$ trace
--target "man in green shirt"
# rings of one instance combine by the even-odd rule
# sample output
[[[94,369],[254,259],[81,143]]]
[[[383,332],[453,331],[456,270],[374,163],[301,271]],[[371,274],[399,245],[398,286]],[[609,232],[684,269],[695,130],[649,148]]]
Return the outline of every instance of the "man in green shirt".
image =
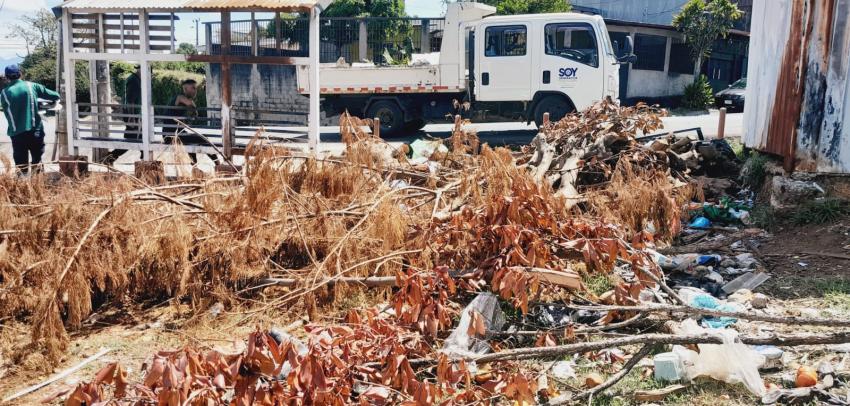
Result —
[[[16,165],[22,173],[27,174],[30,163],[37,168],[40,164],[45,145],[43,125],[38,110],[38,98],[54,101],[59,99],[59,94],[44,87],[43,85],[22,80],[20,68],[16,65],[10,65],[5,68],[5,75],[10,84],[0,92],[0,106],[8,123],[7,134],[12,138],[13,156]]]

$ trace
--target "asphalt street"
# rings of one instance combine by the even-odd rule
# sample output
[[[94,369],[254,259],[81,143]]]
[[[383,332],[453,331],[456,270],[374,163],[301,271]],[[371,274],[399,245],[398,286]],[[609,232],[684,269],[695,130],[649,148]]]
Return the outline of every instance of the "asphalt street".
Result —
[[[507,123],[473,123],[470,127],[476,131],[481,141],[493,145],[520,145],[529,143],[537,132],[535,126],[514,122]],[[681,130],[700,127],[707,138],[715,137],[717,133],[719,111],[713,110],[708,114],[666,117],[662,119],[666,128],[658,132]],[[453,124],[429,124],[422,130],[386,140],[391,144],[398,145],[411,142],[419,138],[428,136],[442,138],[450,136]],[[339,153],[344,150],[344,145],[341,141],[337,127],[330,126],[321,128],[321,151],[329,153]],[[55,116],[44,119],[47,144],[44,161],[52,161],[56,159],[53,153],[55,141]],[[727,114],[726,129],[726,137],[740,137],[743,132],[743,113]],[[0,119],[0,153],[4,154],[11,160],[11,142],[9,137],[5,135],[7,124],[5,119]],[[133,168],[132,163],[139,158],[139,152],[130,152],[121,157],[117,163],[119,169],[132,172]],[[203,155],[200,160],[202,170],[207,171],[211,170],[211,162]],[[163,154],[158,158],[167,162],[171,161],[169,154]],[[52,165],[47,170],[54,169]]]

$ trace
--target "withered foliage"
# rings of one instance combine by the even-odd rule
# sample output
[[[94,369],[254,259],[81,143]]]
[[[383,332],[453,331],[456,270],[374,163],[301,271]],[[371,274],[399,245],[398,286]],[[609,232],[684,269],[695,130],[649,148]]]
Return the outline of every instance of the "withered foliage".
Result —
[[[541,285],[531,268],[567,274],[576,264],[581,272],[608,273],[618,264],[629,264],[637,277],[616,287],[617,301],[628,304],[659,272],[642,249],[677,226],[680,189],[662,158],[635,147],[634,134],[660,126],[657,112],[647,107],[623,108],[604,102],[585,112],[549,126],[518,162],[511,150],[487,147],[458,119],[447,153],[435,153],[427,165],[406,160],[404,149],[397,149],[362,130],[372,123],[344,114],[340,128],[347,147],[344,156],[317,159],[255,141],[247,148],[245,169],[239,175],[148,185],[130,176],[93,175],[78,181],[20,180],[9,174],[0,177],[0,316],[30,323],[33,346],[57,361],[68,342],[67,330],[78,328],[96,306],[172,299],[203,309],[213,303],[250,303],[253,285],[262,278],[286,277],[300,282],[261,304],[266,310],[315,302],[314,294],[341,277],[396,276],[391,298],[392,318],[374,311],[350,312],[344,325],[310,325],[306,354],[289,341],[279,342],[259,331],[250,336],[245,352],[230,355],[190,348],[157,353],[147,365],[144,380],[135,384],[114,364],[68,394],[69,406],[114,399],[120,404],[344,404],[355,403],[464,404],[500,396],[529,404],[538,392],[534,378],[507,362],[478,372],[433,351],[458,314],[465,293],[489,289],[526,314]],[[414,369],[413,360],[428,358],[438,366],[428,370]],[[575,206],[576,194],[565,193],[565,182],[581,190],[583,204]],[[540,345],[551,345],[557,338],[552,335],[539,337]],[[474,333],[481,336],[484,328],[479,316]]]
[[[502,368],[475,373],[463,362],[452,362],[444,355],[438,356],[436,368],[429,368],[427,373],[416,372],[413,364],[434,352],[417,332],[402,328],[392,319],[373,310],[360,313],[351,311],[344,325],[308,326],[309,339],[304,344],[287,336],[278,336],[258,331],[249,336],[244,350],[235,354],[227,354],[214,350],[203,351],[190,347],[174,351],[159,351],[142,365],[143,378],[138,382],[133,382],[119,364],[111,363],[100,370],[92,380],[64,393],[56,393],[54,398],[68,393],[65,406],[89,405],[109,400],[114,405],[158,404],[164,406],[226,404],[245,406],[251,405],[310,404],[335,405],[358,404],[454,405],[480,401],[501,393],[511,399],[531,401],[536,392],[534,383],[506,363]]]

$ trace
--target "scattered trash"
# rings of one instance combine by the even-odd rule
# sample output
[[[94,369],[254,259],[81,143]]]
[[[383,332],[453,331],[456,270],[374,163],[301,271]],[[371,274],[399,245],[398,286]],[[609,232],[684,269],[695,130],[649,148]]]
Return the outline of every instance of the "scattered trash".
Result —
[[[551,370],[553,376],[558,379],[564,381],[576,378],[576,373],[573,366],[573,363],[569,361],[565,361],[561,360],[563,361],[558,361],[553,364]]]
[[[782,358],[784,354],[784,351],[774,346],[756,346],[752,348],[759,354],[764,357],[764,363],[759,366],[759,370],[775,370],[780,369],[784,366]]]
[[[800,366],[797,370],[795,384],[797,388],[806,387],[810,387],[815,386],[818,382],[818,376],[817,372],[814,368],[806,366]]]
[[[700,376],[708,376],[727,383],[743,383],[749,391],[758,396],[762,396],[765,392],[765,387],[758,371],[758,366],[764,363],[759,354],[737,340],[738,332],[729,329],[717,330],[707,330],[698,326],[694,320],[689,319],[682,322],[677,329],[678,334],[704,334],[709,333],[721,337],[723,341],[722,345],[706,344],[698,345],[700,351],[696,352],[681,346],[674,346],[673,350],[682,360],[684,366],[686,379],[691,380]]]
[[[485,337],[491,332],[500,331],[505,322],[505,317],[500,307],[498,298],[490,292],[484,292],[478,294],[463,310],[459,321],[456,327],[445,341],[442,351],[454,357],[461,357],[473,354],[480,354],[488,352],[491,348]],[[484,328],[486,336],[480,336],[476,334],[470,334],[470,326],[477,327],[473,330]],[[483,322],[483,326],[473,326],[473,322]]]
[[[712,296],[707,294],[695,296],[690,303],[691,306],[699,308],[723,311],[735,312],[741,310],[739,306],[734,303],[722,303]],[[735,323],[737,319],[730,317],[704,317],[701,322],[710,328],[717,329],[727,327]]]
[[[696,218],[688,225],[692,228],[703,229],[705,229],[711,227],[711,223],[709,219],[701,216]]]
[[[753,290],[771,278],[767,273],[759,272],[750,272],[740,276],[723,286],[723,291],[729,294],[741,289],[746,289]]]
[[[684,366],[681,358],[678,353],[670,352],[657,354],[653,357],[654,371],[654,379],[661,381],[680,381],[685,377],[684,372]]]

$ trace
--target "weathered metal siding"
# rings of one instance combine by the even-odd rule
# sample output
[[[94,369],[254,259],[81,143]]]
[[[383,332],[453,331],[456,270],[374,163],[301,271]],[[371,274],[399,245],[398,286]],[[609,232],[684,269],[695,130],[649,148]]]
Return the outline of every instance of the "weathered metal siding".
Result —
[[[744,142],[747,146],[782,156],[787,170],[850,173],[850,138],[847,126],[850,121],[850,84],[848,80],[848,59],[850,55],[850,30],[846,27],[850,16],[850,0],[755,0],[751,41]]]

